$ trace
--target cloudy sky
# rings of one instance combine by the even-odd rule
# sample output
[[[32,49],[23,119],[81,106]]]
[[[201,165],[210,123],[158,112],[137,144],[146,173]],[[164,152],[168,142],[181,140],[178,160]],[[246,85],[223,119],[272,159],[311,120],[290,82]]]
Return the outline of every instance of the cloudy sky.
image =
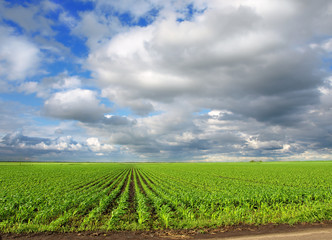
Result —
[[[155,0],[63,0],[25,1],[1,0],[0,8],[0,160],[93,161],[247,161],[251,159],[264,160],[332,160],[332,2],[328,0],[188,0],[175,1]]]

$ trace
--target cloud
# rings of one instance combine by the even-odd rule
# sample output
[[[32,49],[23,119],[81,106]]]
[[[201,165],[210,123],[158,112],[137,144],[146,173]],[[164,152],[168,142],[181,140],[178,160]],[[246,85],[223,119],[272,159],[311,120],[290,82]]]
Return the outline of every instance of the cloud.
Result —
[[[311,51],[310,47],[296,48],[293,41],[288,40],[293,33],[287,29],[283,30],[280,26],[288,21],[304,17],[299,10],[304,7],[296,2],[282,2],[293,9],[283,14],[286,19],[275,19],[281,8],[273,9],[268,6],[240,1],[233,4],[217,3],[202,13],[195,15],[192,20],[179,22],[173,15],[157,20],[147,27],[134,27],[125,32],[117,34],[110,40],[91,52],[88,59],[89,67],[103,89],[103,95],[123,107],[128,107],[141,115],[164,110],[155,108],[163,104],[174,104],[181,99],[199,107],[208,109],[221,108],[262,121],[269,121],[279,124],[287,124],[295,119],[288,114],[295,114],[308,105],[315,104],[319,101],[319,94],[316,88],[320,85],[323,74],[318,71],[320,61],[316,52]],[[143,112],[139,110],[137,103],[144,103],[145,107]]]
[[[106,41],[113,36],[117,32],[121,31],[121,23],[117,18],[113,17],[107,17],[102,14],[98,14],[98,12],[83,12],[79,14],[82,19],[75,24],[71,24],[71,28],[72,34],[82,37],[87,40],[86,41],[87,46],[91,49],[95,49],[101,44]]]
[[[82,127],[86,128],[90,135],[101,136],[109,143],[113,145],[121,145],[125,147],[127,151],[138,154],[143,159],[156,157],[166,159],[175,159],[187,158],[200,155],[204,152],[211,151],[211,152],[223,150],[225,152],[235,152],[233,145],[245,144],[245,139],[230,129],[217,129],[214,125],[209,122],[210,118],[201,119],[201,116],[194,117],[188,112],[180,112],[167,112],[154,116],[136,119],[135,124],[127,125],[107,126],[99,124],[83,124]]]
[[[63,136],[55,138],[44,138],[27,136],[19,132],[13,132],[6,135],[0,139],[0,152],[2,156],[2,160],[21,160],[28,159],[40,160],[44,159],[57,160],[62,158],[66,161],[75,161],[90,158],[92,159],[97,157],[101,160],[117,152],[117,148],[114,146],[109,144],[101,143],[98,138],[92,137],[88,138],[84,141],[80,142],[76,141],[72,136]],[[68,156],[72,156],[69,160]]]
[[[217,160],[258,158],[266,160],[309,158],[316,154],[325,158],[331,156],[332,132],[330,121],[332,117],[331,53],[331,41],[332,3],[323,0],[313,3],[298,0],[264,1],[259,0],[209,1],[202,0],[165,2],[157,0],[112,2],[97,0],[90,9],[72,14],[65,9],[46,1],[38,14],[33,5],[18,8],[18,12],[30,12],[23,18],[15,15],[10,19],[22,25],[23,31],[30,33],[45,29],[44,39],[53,34],[49,27],[39,26],[31,16],[40,19],[49,11],[57,11],[56,17],[46,24],[51,25],[55,18],[65,25],[71,36],[79,36],[88,49],[88,55],[79,61],[81,70],[87,70],[89,77],[84,78],[71,70],[49,75],[41,80],[31,80],[17,84],[16,90],[28,94],[34,94],[45,101],[42,110],[43,116],[69,121],[72,125],[66,128],[56,124],[51,127],[53,135],[55,131],[62,136],[69,135],[79,139],[80,148],[69,140],[59,138],[57,143],[47,131],[49,141],[37,142],[44,137],[35,129],[29,128],[28,135],[41,137],[30,149],[47,151],[77,146],[75,153],[82,152],[95,156],[129,156],[136,159],[191,160]],[[3,39],[12,38],[33,48],[33,44],[25,37],[8,32],[10,28],[6,28]],[[37,70],[27,66],[21,76],[31,76]],[[112,110],[102,104],[108,97]],[[22,18],[32,23],[30,28],[22,23]],[[2,128],[10,126],[8,118]],[[6,56],[5,63],[9,66],[10,62]],[[19,143],[24,143],[24,138],[20,137]],[[16,75],[12,80],[20,80]],[[9,109],[0,109],[4,113]]]
[[[95,91],[84,89],[74,89],[55,93],[47,100],[46,99],[43,110],[44,114],[51,117],[62,119],[76,120],[84,122],[94,122],[103,119],[105,113],[110,110],[101,104],[97,97],[97,93]]]
[[[55,76],[46,77],[44,78],[40,81],[26,81],[19,85],[16,89],[18,92],[22,92],[26,94],[31,94],[36,93],[37,97],[42,98],[49,98],[51,94],[56,92],[68,90],[73,90],[79,88],[83,85],[82,80],[82,78],[76,75],[69,75],[67,71],[65,71]]]
[[[47,13],[54,12],[62,8],[60,7],[61,6],[49,1],[42,1],[40,5],[28,3],[23,4],[25,5],[13,4],[5,1],[0,3],[0,8],[1,18],[12,21],[16,23],[28,33],[39,33],[43,36],[54,36],[54,32],[51,26],[53,21],[46,17],[45,16]]]
[[[52,153],[52,152],[56,153],[72,151],[80,151],[84,150],[84,146],[75,141],[69,136],[65,137],[61,137],[54,139],[34,137],[25,136],[20,132],[16,132],[9,134],[5,135],[0,141],[0,151],[4,157],[13,156],[18,156],[31,157],[46,154]]]
[[[78,63],[81,59],[77,58],[74,53],[85,51],[84,45],[79,41],[70,37],[66,30],[76,26],[76,18],[61,5],[48,0],[42,0],[44,1],[24,2],[12,2],[4,1],[0,2],[0,24],[6,26],[14,31],[15,29],[15,34],[24,35],[29,42],[38,47],[40,54],[42,69],[38,72],[41,74],[47,74],[49,69],[49,64],[63,62],[74,62]],[[34,64],[33,58],[26,62],[30,58],[24,59],[20,58],[27,63]],[[17,49],[21,54],[28,53],[29,49],[24,50],[22,49]],[[62,40],[70,38],[70,41],[64,41]],[[76,46],[72,48],[72,43]]]
[[[137,123],[138,122],[134,119],[129,119],[128,117],[120,116],[109,115],[105,115],[105,118],[103,119],[103,123],[107,125],[120,126],[124,126],[133,125]]]
[[[88,130],[90,135],[103,137],[108,144],[121,146],[128,151],[142,158],[186,159],[193,158],[198,159],[208,155],[270,158],[287,157],[304,154],[308,148],[315,151],[331,147],[331,131],[328,122],[331,112],[329,101],[331,85],[327,82],[329,71],[322,68],[322,49],[329,52],[329,41],[331,16],[331,4],[324,0],[317,4],[305,4],[301,1],[273,1],[268,4],[262,1],[193,1],[191,14],[186,13],[189,3],[168,5],[157,1],[144,1],[139,11],[135,12],[125,2],[111,7],[122,13],[124,5],[136,20],[155,7],[159,10],[158,15],[146,26],[123,26],[108,38],[104,36],[95,38],[101,40],[90,51],[87,61],[87,65],[101,90],[103,97],[107,97],[117,106],[130,108],[134,114],[139,115],[134,124],[128,123],[129,117],[116,119],[114,115],[107,122],[82,123],[82,127]],[[98,28],[109,27],[107,21],[99,21]],[[314,42],[323,47],[317,50],[309,46]],[[202,109],[207,109],[209,113],[199,113]],[[90,37],[98,36],[91,33]]]
[[[97,1],[96,2],[97,8],[106,8],[107,10],[111,10],[113,9],[121,13],[128,12],[130,12],[133,16],[138,17],[144,15],[153,8],[153,4],[154,5],[159,1],[153,1],[155,0],[150,1],[142,0],[134,1],[130,0],[120,1],[116,1],[112,2],[103,0],[99,0]]]
[[[87,46],[91,49],[95,49],[108,42],[113,37],[119,33],[126,32],[133,26],[145,25],[149,25],[158,19],[158,17],[165,16],[170,13],[175,14],[180,18],[185,18],[189,10],[187,7],[192,5],[194,3],[188,0],[175,2],[177,1],[168,2],[156,0],[143,0],[135,1],[131,0],[117,1],[94,0],[95,7],[93,11],[88,11],[80,12],[80,21],[70,22],[72,34],[85,38]],[[196,1],[195,6],[201,9],[205,8],[206,4]],[[68,17],[62,17],[63,15],[60,16],[64,19],[68,19]]]
[[[27,77],[36,74],[41,58],[41,53],[37,46],[32,43],[23,36],[18,35],[14,33],[13,29],[6,27],[0,26],[0,76],[5,79],[12,81],[23,80]]]
[[[35,145],[45,141],[45,142],[49,144],[51,142],[47,139],[34,137],[29,137],[25,136],[20,132],[16,132],[12,134],[8,134],[2,138],[2,143],[6,145],[19,145],[23,147],[28,145]]]
[[[115,150],[116,148],[113,146],[109,144],[102,144],[100,143],[98,138],[92,137],[93,138],[88,138],[86,141],[88,147],[89,147],[91,151],[96,152],[110,152]]]

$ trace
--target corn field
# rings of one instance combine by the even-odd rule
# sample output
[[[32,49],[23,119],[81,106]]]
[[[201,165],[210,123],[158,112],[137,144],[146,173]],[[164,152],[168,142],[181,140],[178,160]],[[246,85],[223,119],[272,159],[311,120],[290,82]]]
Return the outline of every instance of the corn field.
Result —
[[[61,232],[129,230],[215,228],[223,226],[247,224],[256,225],[272,223],[283,223],[292,224],[306,222],[320,222],[332,219],[332,162],[282,162],[277,163],[109,163],[0,163],[0,232],[32,232],[55,231]]]

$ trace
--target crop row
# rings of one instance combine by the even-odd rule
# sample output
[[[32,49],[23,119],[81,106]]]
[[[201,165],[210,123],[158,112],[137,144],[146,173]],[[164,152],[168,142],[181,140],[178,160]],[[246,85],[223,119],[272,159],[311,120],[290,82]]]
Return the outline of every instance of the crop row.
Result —
[[[11,168],[2,168],[0,182],[0,232],[80,231],[91,230],[119,230],[216,227],[225,225],[242,224],[289,223],[304,222],[317,222],[332,219],[332,201],[331,178],[328,173],[332,164],[325,164],[322,169],[314,165],[319,171],[315,174],[297,164],[299,179],[310,175],[312,183],[308,185],[306,181],[295,180],[292,166],[281,170],[278,164],[274,172],[270,165],[265,165],[266,171],[262,172],[264,165],[227,165],[173,164],[141,164],[41,165],[36,164]],[[199,170],[201,165],[204,171]]]

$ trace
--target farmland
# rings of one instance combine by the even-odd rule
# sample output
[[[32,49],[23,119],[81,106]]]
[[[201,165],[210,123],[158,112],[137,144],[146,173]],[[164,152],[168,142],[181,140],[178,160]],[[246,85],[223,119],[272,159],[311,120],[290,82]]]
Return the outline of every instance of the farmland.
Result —
[[[215,228],[221,226],[245,224],[258,225],[272,223],[283,223],[292,224],[304,222],[320,222],[332,219],[332,162],[276,162],[269,163],[127,163],[0,163],[0,232],[30,232],[53,231],[65,232],[80,231],[140,230],[163,229]]]

